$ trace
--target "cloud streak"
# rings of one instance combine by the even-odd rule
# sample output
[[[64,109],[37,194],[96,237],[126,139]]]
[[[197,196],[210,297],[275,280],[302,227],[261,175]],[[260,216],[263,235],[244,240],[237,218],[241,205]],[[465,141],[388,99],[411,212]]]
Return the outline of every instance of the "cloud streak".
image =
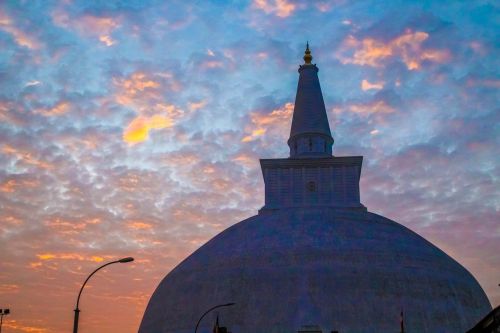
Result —
[[[403,62],[409,70],[419,70],[424,62],[437,63],[444,63],[450,61],[451,57],[450,52],[445,49],[433,49],[424,47],[424,42],[430,37],[427,32],[406,30],[405,33],[387,42],[385,42],[371,38],[366,38],[359,40],[355,37],[351,35],[344,40],[340,49],[337,55],[338,59],[344,64],[352,64],[364,66],[379,67],[384,66],[390,58],[396,58]]]

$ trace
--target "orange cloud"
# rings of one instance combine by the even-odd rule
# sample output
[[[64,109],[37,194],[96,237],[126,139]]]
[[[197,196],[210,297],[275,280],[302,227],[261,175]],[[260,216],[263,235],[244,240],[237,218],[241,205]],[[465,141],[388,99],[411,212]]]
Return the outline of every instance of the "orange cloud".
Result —
[[[6,224],[16,225],[20,225],[24,222],[18,218],[17,218],[13,216],[4,216],[6,217],[1,217],[0,220]]]
[[[79,233],[84,230],[90,225],[98,224],[102,222],[99,218],[80,220],[66,220],[59,218],[55,218],[44,221],[44,224],[54,232],[64,235],[74,235]]]
[[[127,78],[121,79],[112,79],[118,91],[114,97],[117,103],[134,109],[139,114],[127,126],[124,131],[122,137],[123,141],[133,145],[147,140],[151,130],[158,130],[172,127],[177,119],[183,115],[184,111],[178,108],[173,104],[165,103],[163,95],[161,91],[162,85],[159,78],[173,80],[172,75],[165,73],[161,73],[157,75],[148,75],[142,72],[135,72]],[[197,105],[195,104],[190,107],[201,107],[201,104]],[[175,84],[170,85],[175,88]]]
[[[65,101],[62,101],[58,103],[53,107],[48,109],[47,108],[35,110],[35,113],[40,114],[47,117],[58,116],[67,113],[70,109],[70,103]]]
[[[386,102],[382,101],[377,101],[373,103],[363,104],[354,104],[349,107],[349,111],[362,114],[381,113],[391,113],[395,111],[395,109],[388,105]]]
[[[10,180],[8,181],[3,183],[0,187],[0,191],[10,193],[14,192],[16,187],[19,186],[16,182],[15,180]]]
[[[20,288],[20,286],[16,284],[0,284],[0,294],[9,293],[15,293],[19,292]]]
[[[0,10],[0,29],[10,34],[18,45],[24,47],[31,49],[38,49],[41,47],[41,43],[36,39],[32,36],[29,35],[15,26],[13,20],[5,13]]]
[[[98,263],[104,261],[106,258],[99,256],[86,256],[76,253],[43,253],[41,254],[36,254],[36,255],[38,259],[43,261],[62,260],[68,260],[87,261],[96,262]]]
[[[25,124],[25,122],[23,118],[19,116],[19,112],[18,111],[19,107],[10,102],[0,101],[0,121],[9,123],[10,124],[18,126],[21,126]]]
[[[127,224],[129,228],[136,230],[147,230],[152,229],[153,225],[152,224],[138,221],[132,221]]]
[[[47,221],[44,223],[50,228],[59,230],[60,231],[58,232],[71,234],[72,233],[76,234],[77,232],[86,228],[86,224],[82,222],[81,223],[77,223],[72,221],[64,221],[57,218],[58,219]]]
[[[166,90],[170,90],[176,92],[181,89],[180,83],[176,81],[171,73],[163,73],[147,74],[139,71],[132,73],[128,78],[113,78],[113,83],[117,89],[117,93],[114,97],[117,103],[135,108],[140,107],[141,111],[150,110],[151,106],[164,104],[163,98],[163,94]]]
[[[8,145],[4,144],[1,151],[6,154],[14,155],[16,158],[26,164],[30,165],[44,169],[52,169],[55,167],[54,166],[48,163],[39,160],[33,157],[31,153],[20,150]]]
[[[201,68],[204,69],[210,69],[219,68],[223,68],[225,65],[223,61],[213,60],[209,60],[207,61],[203,61],[205,62],[201,63]]]
[[[285,0],[253,0],[253,7],[263,11],[267,14],[273,14],[279,17],[284,18],[289,16],[293,13],[296,8],[296,5]]]
[[[149,131],[153,129],[162,129],[172,127],[174,122],[173,119],[163,115],[155,115],[149,118],[141,116],[136,117],[127,127],[124,131],[123,136],[124,141],[131,145],[145,141],[149,138]]]
[[[291,118],[293,112],[294,104],[292,103],[287,103],[279,108],[274,110],[268,114],[263,114],[256,112],[251,114],[251,126],[247,126],[246,131],[251,133],[243,138],[241,142],[250,142],[263,135],[267,132],[269,128],[278,128],[282,130],[284,125],[288,125]]]
[[[233,158],[232,161],[236,162],[246,167],[252,167],[256,165],[257,165],[258,158],[255,157],[244,153],[240,153]]]
[[[101,35],[103,36],[99,36],[99,40],[107,46],[111,46],[116,43],[116,41],[112,39],[109,35]]]
[[[385,60],[391,57],[400,57],[409,70],[416,70],[420,68],[423,61],[428,61],[442,63],[450,60],[450,55],[448,50],[425,49],[421,44],[430,37],[428,33],[418,31],[414,32],[408,30],[402,35],[393,39],[386,43],[370,38],[366,38],[361,41],[352,36],[347,37],[342,44],[340,50],[337,54],[338,59],[344,64],[352,64],[375,67],[382,67]]]
[[[206,105],[206,101],[202,100],[203,101],[194,102],[190,102],[189,105],[190,109],[194,111],[204,107]]]
[[[12,330],[29,333],[45,333],[49,331],[47,330],[49,329],[32,326],[28,326],[18,323],[18,321],[14,319],[10,319],[10,320],[5,322],[4,326]]]
[[[375,89],[375,90],[379,90],[384,88],[384,82],[378,82],[370,83],[370,82],[366,80],[362,80],[361,85],[361,89],[364,91]]]
[[[147,120],[142,117],[138,117],[133,120],[128,126],[125,130],[123,134],[123,140],[128,143],[131,144],[142,142],[148,139],[149,135],[149,129]]]
[[[386,114],[395,112],[396,110],[392,107],[382,100],[367,103],[353,104],[349,105],[344,108],[333,108],[333,112],[337,113],[341,113],[345,111],[356,113],[363,115],[376,114]]]
[[[177,151],[179,152],[171,153],[169,154],[164,157],[161,162],[171,167],[175,166],[184,165],[193,165],[200,162],[200,157],[196,154],[191,152],[181,151]]]
[[[114,84],[118,87],[119,91],[115,98],[118,103],[124,105],[133,105],[147,98],[160,98],[159,93],[156,88],[161,87],[160,83],[147,76],[145,73],[139,72],[134,72],[129,78],[123,79],[113,79]]]
[[[3,192],[10,193],[14,192],[19,188],[31,188],[39,186],[39,182],[37,181],[33,181],[23,180],[19,182],[13,179],[9,179],[11,180],[6,181],[0,185],[0,191]]]

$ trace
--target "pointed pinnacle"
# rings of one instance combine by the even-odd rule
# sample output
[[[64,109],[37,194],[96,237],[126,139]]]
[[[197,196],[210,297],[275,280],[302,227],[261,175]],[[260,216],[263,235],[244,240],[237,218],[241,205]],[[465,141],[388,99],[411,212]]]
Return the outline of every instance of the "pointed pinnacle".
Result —
[[[305,54],[303,58],[305,62],[306,65],[310,65],[313,58],[310,51],[308,41],[307,42],[306,47]]]

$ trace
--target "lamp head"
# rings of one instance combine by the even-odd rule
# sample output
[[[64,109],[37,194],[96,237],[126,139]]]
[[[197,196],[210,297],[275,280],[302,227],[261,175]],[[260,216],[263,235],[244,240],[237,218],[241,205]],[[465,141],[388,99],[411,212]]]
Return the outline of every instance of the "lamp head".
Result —
[[[8,315],[10,313],[10,309],[4,309],[3,313],[4,315]]]
[[[118,261],[121,263],[125,263],[134,261],[134,258],[132,257],[125,257],[127,258],[123,258]]]

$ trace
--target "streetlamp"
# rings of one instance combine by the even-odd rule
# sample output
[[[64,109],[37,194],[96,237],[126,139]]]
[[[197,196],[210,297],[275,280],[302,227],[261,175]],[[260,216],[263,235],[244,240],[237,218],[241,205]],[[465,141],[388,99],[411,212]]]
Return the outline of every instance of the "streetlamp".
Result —
[[[119,260],[113,261],[105,264],[99,267],[90,274],[84,282],[79,292],[76,304],[74,319],[74,322],[73,333],[77,333],[78,331],[78,323],[80,310],[79,309],[79,302],[83,289],[88,281],[96,272],[105,267],[112,264],[119,263],[126,263],[131,262],[135,259],[131,257],[127,257]]]
[[[197,330],[200,323],[204,316],[210,312],[211,311],[217,308],[231,306],[235,304],[236,303],[226,303],[228,304],[223,304],[215,306],[209,309],[202,315],[198,321],[196,326],[195,329],[195,333],[197,333]]]
[[[3,320],[3,316],[6,315],[10,314],[10,309],[0,309],[0,333],[1,333]]]

